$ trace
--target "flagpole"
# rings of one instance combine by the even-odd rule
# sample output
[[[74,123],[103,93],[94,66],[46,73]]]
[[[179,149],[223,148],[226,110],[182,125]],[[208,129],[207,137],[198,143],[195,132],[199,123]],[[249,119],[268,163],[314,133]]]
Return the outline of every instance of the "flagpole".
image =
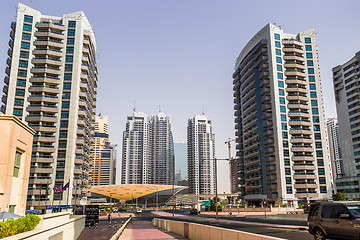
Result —
[[[48,193],[48,186],[47,184],[46,191],[46,198],[45,209],[45,213],[46,215],[47,207]]]
[[[68,204],[70,196],[70,183],[71,179],[69,179],[68,193],[68,194],[67,202],[66,211],[68,211],[68,205],[70,204]]]

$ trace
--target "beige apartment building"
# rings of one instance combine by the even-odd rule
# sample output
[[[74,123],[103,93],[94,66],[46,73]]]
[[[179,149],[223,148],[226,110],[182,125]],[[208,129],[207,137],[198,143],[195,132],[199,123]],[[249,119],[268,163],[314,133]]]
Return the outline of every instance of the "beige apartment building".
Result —
[[[25,215],[26,203],[28,187],[30,167],[33,138],[33,136],[36,132],[15,116],[7,115],[0,115],[0,134],[1,138],[0,145],[0,212],[5,211],[21,215]]]

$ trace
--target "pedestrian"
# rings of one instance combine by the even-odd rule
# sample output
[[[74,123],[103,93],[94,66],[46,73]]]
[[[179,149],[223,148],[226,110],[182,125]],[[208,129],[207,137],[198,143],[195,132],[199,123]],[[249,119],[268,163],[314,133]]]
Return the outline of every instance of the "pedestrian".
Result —
[[[108,221],[110,221],[111,217],[111,215],[109,211],[108,217]]]

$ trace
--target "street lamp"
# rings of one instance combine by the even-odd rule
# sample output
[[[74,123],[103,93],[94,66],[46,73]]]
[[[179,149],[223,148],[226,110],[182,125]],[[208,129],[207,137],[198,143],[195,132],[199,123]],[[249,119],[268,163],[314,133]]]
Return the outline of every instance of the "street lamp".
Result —
[[[215,179],[215,194],[216,202],[215,206],[216,210],[216,220],[218,220],[218,203],[217,205],[218,199],[218,194],[217,177],[217,161],[221,160],[230,161],[230,159],[223,159],[216,158],[212,159],[202,159],[205,160],[214,160],[214,164],[215,172],[214,171]]]

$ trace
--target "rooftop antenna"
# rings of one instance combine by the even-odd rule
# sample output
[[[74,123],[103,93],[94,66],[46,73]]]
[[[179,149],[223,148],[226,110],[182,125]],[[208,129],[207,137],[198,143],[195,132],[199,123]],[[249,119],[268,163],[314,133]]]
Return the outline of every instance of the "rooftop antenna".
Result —
[[[202,105],[202,115],[205,115],[204,110],[204,105]]]
[[[159,104],[159,114],[161,111],[161,106]]]
[[[136,112],[136,102],[134,100],[134,105],[133,112]]]

